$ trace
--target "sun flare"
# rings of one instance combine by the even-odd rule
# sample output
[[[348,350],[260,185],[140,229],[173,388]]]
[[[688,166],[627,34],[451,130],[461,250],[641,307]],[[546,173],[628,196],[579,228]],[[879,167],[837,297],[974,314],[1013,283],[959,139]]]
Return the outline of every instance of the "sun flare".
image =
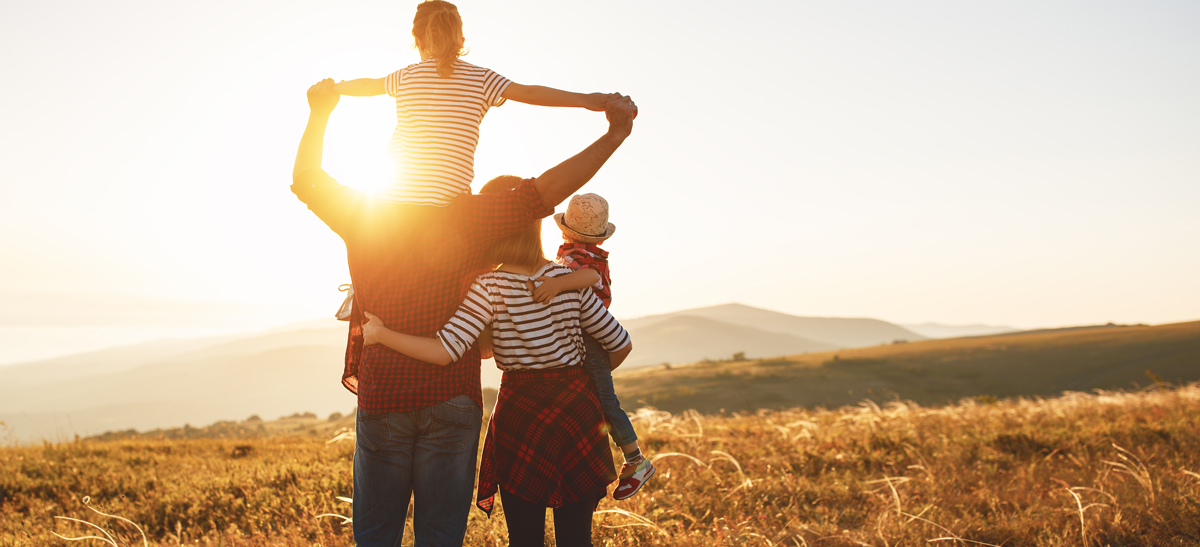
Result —
[[[385,188],[392,174],[392,168],[387,157],[387,146],[395,121],[390,98],[385,97],[381,100],[377,98],[368,99],[345,97],[338,104],[338,114],[331,121],[327,134],[325,154],[327,169],[340,183],[374,194]]]

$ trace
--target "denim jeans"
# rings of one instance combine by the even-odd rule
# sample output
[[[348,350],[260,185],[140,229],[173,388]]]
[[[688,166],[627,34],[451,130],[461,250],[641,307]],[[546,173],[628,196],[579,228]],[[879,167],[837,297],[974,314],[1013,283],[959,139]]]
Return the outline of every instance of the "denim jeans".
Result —
[[[591,336],[585,332],[583,338],[586,351],[583,366],[592,379],[609,426],[609,433],[613,440],[619,447],[633,442],[638,439],[632,424],[624,410],[620,407],[620,402],[615,393],[612,377],[610,356],[607,351]]]
[[[414,538],[416,547],[462,546],[472,500],[482,412],[468,396],[462,395],[443,403],[415,411],[369,414],[358,410],[353,468],[353,526],[355,541],[359,547],[398,547],[402,541],[410,497],[414,500]]]

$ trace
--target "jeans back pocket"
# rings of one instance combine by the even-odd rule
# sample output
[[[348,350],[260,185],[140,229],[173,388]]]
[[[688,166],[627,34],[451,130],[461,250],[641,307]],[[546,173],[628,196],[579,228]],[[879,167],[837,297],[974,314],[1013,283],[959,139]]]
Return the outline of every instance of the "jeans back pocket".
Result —
[[[482,412],[473,400],[464,394],[432,407],[432,425],[429,437],[444,449],[457,450],[464,448],[468,442],[477,440],[482,423]]]
[[[369,414],[359,410],[356,417],[356,443],[370,450],[378,450],[391,435],[386,413]]]

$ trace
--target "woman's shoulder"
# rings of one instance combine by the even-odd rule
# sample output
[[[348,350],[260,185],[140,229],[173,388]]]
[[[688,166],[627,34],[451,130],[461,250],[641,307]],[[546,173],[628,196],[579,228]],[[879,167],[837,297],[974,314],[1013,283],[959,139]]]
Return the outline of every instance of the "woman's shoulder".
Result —
[[[476,282],[483,283],[494,280],[504,279],[513,275],[509,273],[498,270],[493,270],[481,274],[476,277]]]
[[[494,270],[481,274],[476,277],[476,282],[486,287],[510,283],[516,281],[525,282],[523,281],[529,277],[518,274],[501,270]]]
[[[548,277],[556,277],[569,274],[574,272],[574,270],[557,262],[549,262],[543,269],[540,275]]]

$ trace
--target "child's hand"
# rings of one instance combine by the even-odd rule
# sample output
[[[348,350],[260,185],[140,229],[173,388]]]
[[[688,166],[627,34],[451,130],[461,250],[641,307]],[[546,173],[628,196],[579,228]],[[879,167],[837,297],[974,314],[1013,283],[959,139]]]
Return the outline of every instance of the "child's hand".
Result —
[[[584,108],[593,111],[605,111],[605,106],[609,101],[619,97],[619,94],[615,93],[592,93],[585,96]]]
[[[362,327],[364,340],[364,345],[368,346],[379,343],[379,335],[386,327],[380,318],[368,312],[363,312],[368,320]]]
[[[542,276],[534,280],[536,282],[541,282],[541,286],[536,286],[532,291],[534,300],[543,304],[547,304],[563,290],[560,279]]]

